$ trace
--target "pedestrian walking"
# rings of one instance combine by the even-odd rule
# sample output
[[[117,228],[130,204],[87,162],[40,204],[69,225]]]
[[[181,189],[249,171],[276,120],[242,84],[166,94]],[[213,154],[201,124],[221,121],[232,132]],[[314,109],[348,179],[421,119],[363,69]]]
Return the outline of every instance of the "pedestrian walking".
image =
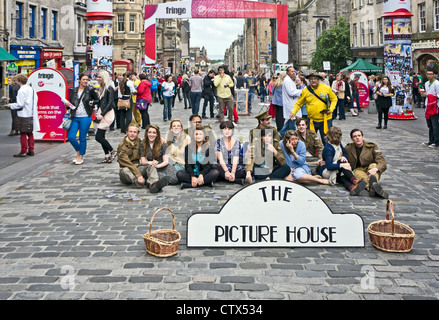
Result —
[[[338,112],[339,120],[346,120],[344,107],[345,103],[345,84],[343,80],[342,82],[342,76],[341,74],[337,74],[336,79],[332,84],[332,89],[335,94],[336,94],[338,99],[336,108],[334,110],[332,120],[333,118],[333,120],[337,118],[337,114]]]
[[[139,109],[142,119],[142,129],[146,129],[146,128],[150,123],[150,119],[148,110],[151,100],[152,102],[151,89],[151,83],[145,74],[143,73],[139,75],[140,82],[137,88],[136,109]]]
[[[439,87],[439,81],[434,79],[437,71],[433,69],[434,70],[427,70],[427,80],[428,80],[425,84],[425,88],[423,91],[421,88],[421,96],[426,99],[425,103],[426,109],[425,118],[426,116],[427,125],[429,129],[429,141],[425,144],[432,148],[436,148],[439,147]]]
[[[83,164],[83,157],[86,153],[87,141],[87,136],[92,120],[93,108],[94,102],[100,99],[94,89],[88,86],[89,79],[87,75],[84,73],[79,75],[79,86],[71,89],[69,97],[69,103],[66,103],[66,107],[70,109],[70,112],[72,123],[67,135],[68,140],[76,152],[76,157],[73,161],[74,165],[79,165]],[[79,131],[79,141],[76,139]]]
[[[233,96],[231,92],[231,88],[234,87],[234,83],[230,76],[225,73],[225,66],[221,66],[217,69],[219,74],[214,77],[214,85],[217,89],[217,93],[219,105],[219,122],[223,122],[224,116],[224,108],[226,105],[228,117],[228,121],[233,121],[233,111],[234,113],[233,107],[234,101]]]
[[[126,134],[128,127],[132,120],[131,99],[131,92],[127,82],[127,78],[125,74],[119,74],[118,77],[119,86],[118,87],[118,98],[117,107],[120,112],[120,127],[121,133]]]
[[[100,143],[104,152],[105,156],[104,160],[103,160],[98,163],[111,163],[116,156],[116,152],[108,141],[105,137],[106,131],[114,120],[114,112],[113,108],[114,98],[114,91],[111,85],[111,81],[108,72],[103,70],[98,73],[97,79],[100,87],[98,93],[99,97],[99,101],[96,118],[99,122],[97,126],[97,132],[95,137],[96,141]]]
[[[9,89],[9,103],[16,103],[17,101],[17,97],[18,91],[20,87],[15,83],[14,78],[14,77],[8,79],[8,83],[10,84]],[[17,115],[18,110],[11,109],[11,115],[12,121],[10,134],[9,132],[8,136],[20,135],[18,134],[20,134],[17,130],[16,132],[15,126]]]
[[[163,121],[166,122],[167,120],[171,120],[172,116],[172,104],[175,92],[175,85],[173,81],[172,80],[172,75],[169,75],[165,77],[166,81],[162,83],[162,94],[164,103],[163,106]]]
[[[190,91],[191,87],[190,89],[189,79],[187,75],[185,73],[182,77],[182,88],[184,105],[184,109],[191,108]]]
[[[190,93],[191,98],[192,114],[198,114],[199,110],[200,103],[202,90],[203,80],[201,76],[199,75],[199,71],[200,70],[196,69],[194,71],[194,75],[189,79],[189,83],[191,88],[191,95]]]
[[[23,74],[19,74],[14,79],[15,83],[19,88],[17,95],[17,102],[8,104],[8,107],[12,110],[17,110],[17,117],[15,123],[15,130],[20,132],[20,139],[21,149],[20,153],[14,155],[14,157],[19,157],[34,156],[34,140],[33,131],[39,131],[40,129],[37,106],[38,98],[33,88],[27,85],[28,78]]]
[[[211,69],[208,74],[203,80],[203,87],[202,96],[204,100],[202,113],[202,117],[203,119],[207,119],[206,113],[206,109],[209,102],[210,115],[210,118],[214,118],[214,105],[215,99],[213,89],[214,89],[214,85],[213,81],[214,81],[215,72]]]

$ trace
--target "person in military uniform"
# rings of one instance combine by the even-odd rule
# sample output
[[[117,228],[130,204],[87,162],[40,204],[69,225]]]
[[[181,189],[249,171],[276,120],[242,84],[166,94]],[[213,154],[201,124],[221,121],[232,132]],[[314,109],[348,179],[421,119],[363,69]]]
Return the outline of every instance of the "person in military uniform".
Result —
[[[255,128],[250,130],[250,134],[249,138],[250,144],[254,141],[252,140],[257,137],[260,138],[260,134],[257,132],[263,129],[271,129],[273,132],[273,140],[277,140],[279,142],[281,139],[276,127],[270,125],[271,123],[271,117],[268,112],[269,111],[264,111],[255,117],[258,121],[258,126]]]
[[[359,180],[363,180],[367,183],[366,188],[368,188],[370,196],[377,196],[388,199],[389,195],[383,189],[379,182],[381,176],[387,168],[386,162],[381,152],[375,143],[365,141],[364,136],[362,131],[358,129],[353,129],[350,134],[350,136],[353,142],[346,145],[345,149],[347,153],[349,162],[353,171],[355,177]]]
[[[252,144],[245,154],[245,161],[246,179],[249,184],[253,183],[253,175],[256,180],[275,179],[285,179],[290,174],[291,170],[287,164],[281,147],[278,140],[273,138],[273,131],[267,128],[264,128],[260,130],[261,132],[260,137],[255,137]]]
[[[119,173],[120,181],[126,185],[135,185],[139,187],[149,186],[151,193],[158,193],[162,188],[168,184],[168,178],[159,179],[157,171],[155,167],[146,164],[146,160],[144,153],[141,139],[139,137],[139,128],[134,119],[129,125],[127,132],[127,134],[117,148],[117,160],[120,166]],[[148,180],[144,180],[146,176]]]
[[[313,174],[316,174],[317,169],[324,164],[322,157],[322,152],[324,147],[322,142],[318,136],[314,131],[307,128],[307,119],[303,118],[296,118],[296,125],[297,129],[296,131],[300,140],[305,143],[306,149],[306,161],[310,167]]]

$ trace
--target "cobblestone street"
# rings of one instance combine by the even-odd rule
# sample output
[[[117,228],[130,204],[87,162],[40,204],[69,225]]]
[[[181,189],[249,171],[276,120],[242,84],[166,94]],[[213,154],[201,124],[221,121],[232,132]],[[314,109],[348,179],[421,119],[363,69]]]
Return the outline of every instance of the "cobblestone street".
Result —
[[[365,248],[215,248],[195,249],[186,247],[186,226],[188,217],[195,212],[218,212],[228,199],[243,186],[216,182],[210,194],[203,187],[200,192],[169,185],[157,194],[151,194],[149,190],[123,186],[119,181],[118,163],[97,164],[104,152],[92,136],[88,143],[84,165],[76,166],[71,163],[75,153],[68,142],[39,153],[37,141],[36,156],[11,164],[0,171],[18,174],[0,186],[0,300],[39,299],[176,299],[279,300],[302,299],[331,300],[339,299],[374,300],[439,299],[439,163],[439,151],[420,144],[426,140],[427,127],[423,135],[404,130],[398,120],[390,120],[388,130],[376,130],[376,114],[368,114],[366,110],[357,117],[348,116],[346,121],[335,121],[334,125],[343,128],[343,145],[350,143],[349,132],[354,128],[362,128],[366,140],[377,142],[389,166],[380,181],[394,203],[396,220],[410,226],[416,233],[413,250],[408,253],[389,253],[375,249],[368,238],[367,227],[371,222],[385,219],[386,200],[378,198],[370,198],[365,190],[359,197],[351,197],[340,184],[334,186],[312,185],[306,186],[321,197],[334,213],[358,213],[364,221]],[[178,254],[169,258],[158,258],[146,253],[142,235],[148,232],[150,220],[156,209],[169,207],[175,213],[176,229],[183,235]],[[258,121],[252,115],[240,117],[235,133],[235,138],[255,127]],[[162,106],[156,102],[150,109],[151,122],[160,126],[163,136],[170,124],[162,122]],[[154,219],[153,229],[172,228],[170,213],[163,212]],[[183,103],[176,102],[172,116],[182,119],[186,129],[190,110],[183,110]],[[114,149],[124,136],[118,131],[108,131],[107,136]],[[219,133],[215,119],[204,119],[203,124],[209,124]],[[414,109],[419,119],[411,121],[425,122],[421,109]],[[133,201],[132,196],[139,197],[140,201]]]

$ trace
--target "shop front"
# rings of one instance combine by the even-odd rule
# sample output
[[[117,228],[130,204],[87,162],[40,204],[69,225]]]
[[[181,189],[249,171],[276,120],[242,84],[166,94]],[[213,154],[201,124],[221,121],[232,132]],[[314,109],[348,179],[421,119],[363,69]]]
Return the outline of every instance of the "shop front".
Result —
[[[424,41],[412,41],[412,48],[414,64],[413,71],[422,75],[426,79],[426,70],[432,68],[439,72],[439,43],[435,40],[428,40]]]
[[[352,53],[354,58],[354,60],[362,59],[372,64],[380,67],[384,67],[384,47],[375,47],[373,48],[360,48],[352,49]]]
[[[17,62],[16,60],[15,63],[18,67],[18,74],[23,74],[28,75],[36,69],[40,68],[41,50],[42,48],[38,46],[30,46],[10,45],[10,52],[13,56],[17,58]]]
[[[41,60],[40,65],[44,67],[49,67],[57,69],[62,67],[63,53],[63,49],[65,48],[52,48],[46,47],[41,49]]]

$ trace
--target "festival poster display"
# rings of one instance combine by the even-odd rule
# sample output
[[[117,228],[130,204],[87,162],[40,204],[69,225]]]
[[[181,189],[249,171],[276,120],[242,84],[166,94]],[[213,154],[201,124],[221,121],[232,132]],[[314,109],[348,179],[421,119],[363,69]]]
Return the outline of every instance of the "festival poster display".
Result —
[[[389,111],[389,119],[416,119],[413,113],[412,83],[410,75],[412,71],[412,58],[411,37],[412,29],[411,25],[410,0],[388,0],[383,3],[384,33],[384,52],[385,74],[390,80],[396,95],[393,99],[393,105]]]
[[[219,18],[223,19],[234,18],[277,18],[277,59],[279,63],[288,63],[288,6],[262,2],[250,1],[228,0],[193,0],[191,1],[185,1],[169,2],[152,5],[145,5],[145,64],[154,64],[156,61],[156,19],[180,19],[203,18]]]
[[[54,141],[66,141],[66,132],[61,126],[65,111],[65,106],[61,99],[66,99],[67,95],[67,82],[64,76],[57,70],[43,67],[45,68],[40,68],[31,73],[28,79],[28,83],[35,91],[38,97],[38,101],[37,106],[40,125],[40,131],[34,133],[35,140]]]
[[[364,224],[361,216],[354,214],[334,214],[319,196],[304,186],[284,180],[267,180],[252,184],[240,190],[231,197],[218,213],[196,213],[189,217],[187,223],[187,247],[329,247],[364,247]]]
[[[360,85],[359,93],[360,103],[360,107],[368,107],[369,105],[370,98],[369,96],[368,79],[365,73],[359,71],[355,71],[349,74],[350,81],[354,80],[355,76],[359,75],[360,77],[358,81]]]
[[[97,73],[101,70],[105,70],[112,74],[113,48],[113,24],[112,20],[88,20],[87,44],[88,50],[91,54],[88,58],[89,71],[92,79],[96,79]]]

